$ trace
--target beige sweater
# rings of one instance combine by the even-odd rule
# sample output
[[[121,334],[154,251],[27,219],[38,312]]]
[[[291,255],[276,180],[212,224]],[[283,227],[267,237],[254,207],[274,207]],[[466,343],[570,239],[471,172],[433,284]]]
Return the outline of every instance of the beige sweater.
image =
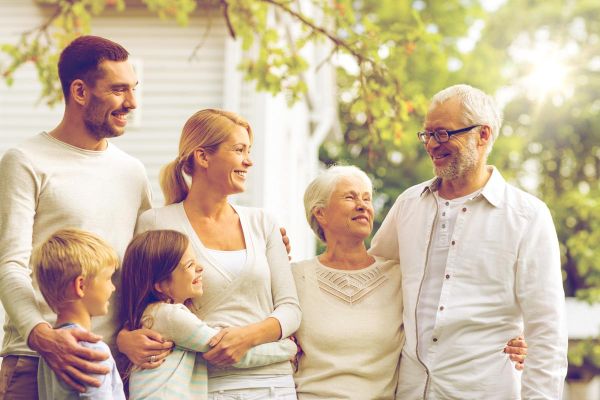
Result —
[[[182,202],[144,212],[138,220],[138,232],[154,229],[172,229],[184,233],[189,237],[199,262],[204,267],[203,276],[204,295],[194,301],[194,312],[211,327],[243,326],[261,321],[269,317],[274,317],[280,322],[283,338],[287,337],[297,330],[301,319],[296,291],[287,254],[283,245],[277,224],[262,209],[234,206],[240,218],[247,249],[246,263],[238,276],[231,276],[209,253],[196,234],[185,213]],[[219,376],[268,374],[277,375],[289,375],[293,372],[289,361],[242,370],[233,368],[219,369],[209,366],[208,373],[209,378]]]
[[[299,400],[320,399],[336,400],[393,399],[397,383],[397,371],[404,338],[402,319],[401,274],[397,261],[385,261],[379,257],[371,266],[360,270],[346,271],[326,267],[315,258],[294,264],[293,271],[302,310],[302,322],[296,336],[304,353],[299,360],[298,370],[294,377]]]
[[[17,147],[7,151],[0,162],[0,296],[7,315],[4,340],[1,355],[36,355],[25,343],[34,326],[44,321],[54,324],[56,316],[48,307],[31,275],[30,258],[32,248],[38,245],[58,229],[72,227],[90,231],[103,237],[121,256],[133,234],[138,214],[150,207],[150,190],[144,167],[140,162],[109,143],[107,149],[102,151],[84,150],[67,144],[43,133],[27,140]],[[93,318],[93,332],[103,335],[109,346],[116,326],[111,312],[108,316]],[[111,309],[115,309],[114,296],[111,300]]]

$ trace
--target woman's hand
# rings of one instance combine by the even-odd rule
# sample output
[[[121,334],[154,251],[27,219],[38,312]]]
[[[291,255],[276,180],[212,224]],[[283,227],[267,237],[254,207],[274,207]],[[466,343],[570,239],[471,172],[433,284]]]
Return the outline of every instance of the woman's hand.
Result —
[[[212,338],[209,344],[214,347],[203,355],[204,359],[211,364],[218,367],[225,367],[230,366],[238,362],[254,344],[252,337],[252,328],[248,326],[246,327],[231,327],[222,329],[219,333]]]
[[[524,364],[527,354],[527,344],[523,336],[519,336],[515,338],[508,341],[507,345],[504,349],[504,352],[509,355],[510,360],[515,362],[515,369],[522,371],[524,368]]]
[[[144,328],[132,331],[123,328],[117,336],[117,346],[120,352],[124,353],[133,364],[143,369],[152,369],[156,368],[163,363],[165,359],[171,352],[174,344],[170,341],[165,341],[160,334],[152,330]]]

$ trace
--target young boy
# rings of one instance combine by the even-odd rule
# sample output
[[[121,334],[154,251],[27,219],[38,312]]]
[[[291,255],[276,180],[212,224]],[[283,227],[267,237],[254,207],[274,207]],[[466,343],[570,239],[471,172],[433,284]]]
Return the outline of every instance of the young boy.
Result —
[[[91,316],[105,315],[108,311],[109,299],[115,288],[111,279],[119,263],[118,256],[110,246],[96,235],[76,229],[63,229],[54,233],[32,253],[32,263],[37,283],[46,302],[57,315],[56,329],[82,329],[91,331]],[[76,399],[82,397],[93,399],[125,399],[122,382],[112,355],[107,360],[100,362],[110,368],[108,375],[94,376],[102,382],[100,387],[87,386],[85,394],[81,394],[60,381],[44,360],[40,359],[38,370],[38,392],[40,400],[51,399]],[[103,341],[95,343],[80,342],[83,346],[110,354],[110,349]]]

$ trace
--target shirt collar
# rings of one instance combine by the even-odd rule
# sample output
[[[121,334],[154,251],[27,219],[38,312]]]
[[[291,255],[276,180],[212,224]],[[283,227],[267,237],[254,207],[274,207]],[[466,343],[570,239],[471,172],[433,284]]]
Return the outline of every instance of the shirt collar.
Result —
[[[492,205],[499,208],[502,206],[504,200],[503,195],[506,182],[495,166],[491,166],[492,170],[492,174],[484,186],[480,194]],[[431,194],[437,191],[441,182],[440,177],[436,177],[426,182],[420,196],[421,197],[427,194]]]

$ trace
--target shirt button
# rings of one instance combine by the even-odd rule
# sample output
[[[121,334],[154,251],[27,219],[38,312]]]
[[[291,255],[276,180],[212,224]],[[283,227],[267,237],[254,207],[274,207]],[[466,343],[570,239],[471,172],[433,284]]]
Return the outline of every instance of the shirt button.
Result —
[[[447,214],[444,212],[443,211],[442,216],[445,216]]]
[[[444,309],[444,306],[440,306],[439,309],[441,311],[445,310]]]
[[[442,224],[442,228],[445,228],[447,226],[444,224]]]
[[[467,208],[465,207],[461,210],[464,212],[468,211],[467,210]]]
[[[431,339],[434,341],[432,342],[436,342],[439,340],[436,338]]]
[[[445,205],[448,206],[449,206],[449,202],[445,202]]]
[[[453,245],[455,245],[455,241],[454,240],[450,243]]]
[[[448,275],[447,273],[445,276],[446,279],[449,279],[450,277],[449,273]]]

